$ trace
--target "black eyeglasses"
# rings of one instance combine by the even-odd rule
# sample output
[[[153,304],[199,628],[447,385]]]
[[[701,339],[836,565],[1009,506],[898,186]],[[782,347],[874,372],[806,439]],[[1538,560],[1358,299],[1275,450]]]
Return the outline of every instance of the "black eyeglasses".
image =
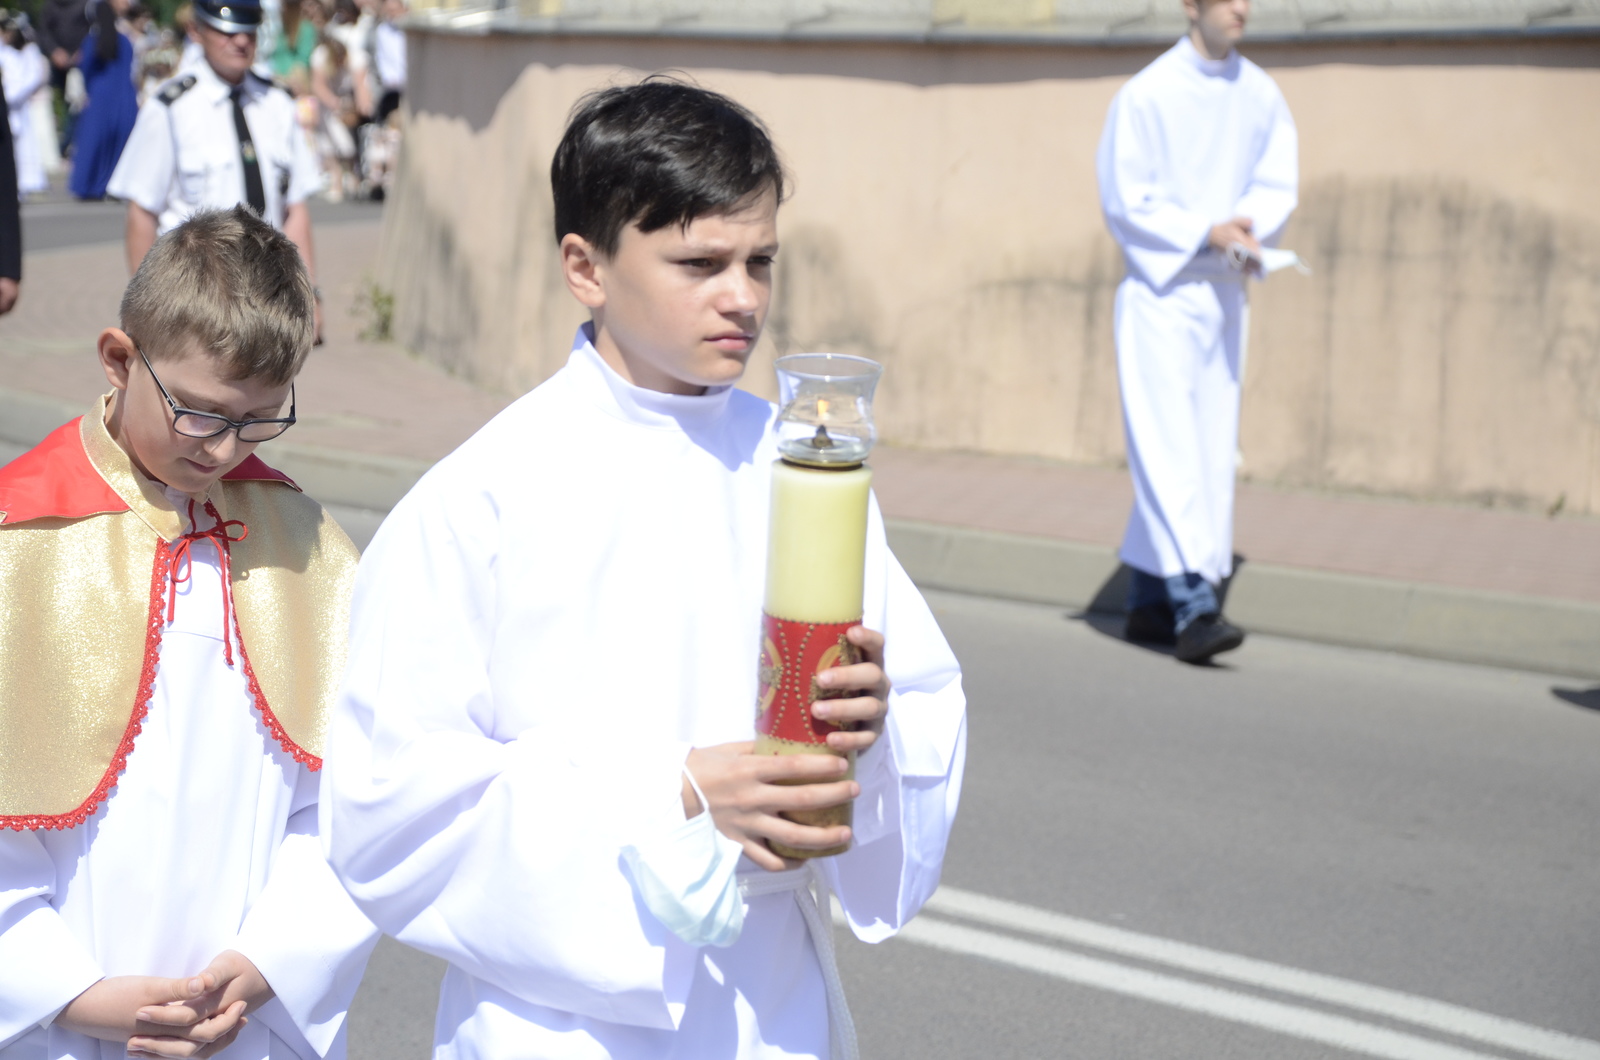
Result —
[[[231,429],[237,431],[239,440],[248,443],[264,442],[278,437],[296,422],[294,386],[291,382],[291,407],[287,417],[236,421],[222,415],[183,408],[178,405],[164,386],[140,346],[135,342],[135,347],[172,411],[175,431],[184,436],[203,439],[217,436]]]

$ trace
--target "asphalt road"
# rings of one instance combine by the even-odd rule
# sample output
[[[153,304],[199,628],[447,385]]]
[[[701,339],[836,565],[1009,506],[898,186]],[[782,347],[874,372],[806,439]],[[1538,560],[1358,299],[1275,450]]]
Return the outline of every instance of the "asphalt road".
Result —
[[[931,597],[965,669],[971,705],[969,772],[939,902],[900,939],[869,947],[839,934],[841,963],[866,1057],[873,1060],[1037,1057],[1268,1060],[1376,1056],[1413,1060],[1482,1060],[1486,1057],[1600,1059],[1600,923],[1594,908],[1600,875],[1600,693],[1571,680],[1256,637],[1225,666],[1198,670],[1121,642],[1054,609],[938,593]],[[353,1060],[426,1057],[440,964],[384,940],[350,1017]]]

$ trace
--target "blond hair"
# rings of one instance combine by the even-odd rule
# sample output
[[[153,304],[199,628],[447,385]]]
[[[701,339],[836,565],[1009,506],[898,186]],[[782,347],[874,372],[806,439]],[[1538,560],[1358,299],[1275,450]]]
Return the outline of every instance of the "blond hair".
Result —
[[[145,257],[123,295],[120,310],[122,328],[152,360],[182,354],[194,343],[221,359],[234,379],[256,379],[278,386],[295,378],[312,346],[315,332],[314,290],[295,243],[241,205],[231,209],[201,211],[159,239]]]

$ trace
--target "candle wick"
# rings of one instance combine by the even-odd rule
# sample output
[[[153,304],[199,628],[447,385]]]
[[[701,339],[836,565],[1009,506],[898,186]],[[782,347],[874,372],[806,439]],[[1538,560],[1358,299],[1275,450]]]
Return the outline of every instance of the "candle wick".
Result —
[[[829,449],[833,447],[834,441],[828,433],[825,426],[819,425],[812,441],[813,446],[818,449]]]

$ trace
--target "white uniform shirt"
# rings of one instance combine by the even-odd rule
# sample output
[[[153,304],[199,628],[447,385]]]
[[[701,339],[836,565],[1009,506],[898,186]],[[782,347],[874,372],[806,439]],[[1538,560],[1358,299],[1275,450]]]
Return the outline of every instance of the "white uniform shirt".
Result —
[[[360,563],[349,668],[331,727],[322,810],[335,869],[373,921],[405,943],[451,961],[441,993],[435,1056],[600,1060],[771,1060],[829,1055],[829,1022],[822,969],[793,893],[750,897],[741,936],[729,948],[693,948],[672,935],[641,904],[619,857],[622,848],[682,824],[681,771],[689,748],[753,738],[774,441],[771,404],[727,387],[695,398],[644,391],[623,381],[596,353],[584,330],[566,368],[509,408],[427,474],[387,519]],[[909,920],[936,887],[964,769],[965,727],[960,671],[929,609],[890,552],[875,503],[869,524],[863,623],[884,633],[892,694],[882,740],[858,759],[853,849],[820,865],[856,936],[878,942]]]
[[[165,233],[203,208],[228,208],[247,201],[244,170],[230,96],[231,88],[204,60],[163,85],[141,112],[108,186],[108,195],[135,203],[159,217],[159,231]],[[303,201],[322,187],[322,171],[298,122],[294,100],[285,92],[252,73],[245,76],[243,108],[259,163],[265,199],[264,219],[281,230],[287,207]]]

